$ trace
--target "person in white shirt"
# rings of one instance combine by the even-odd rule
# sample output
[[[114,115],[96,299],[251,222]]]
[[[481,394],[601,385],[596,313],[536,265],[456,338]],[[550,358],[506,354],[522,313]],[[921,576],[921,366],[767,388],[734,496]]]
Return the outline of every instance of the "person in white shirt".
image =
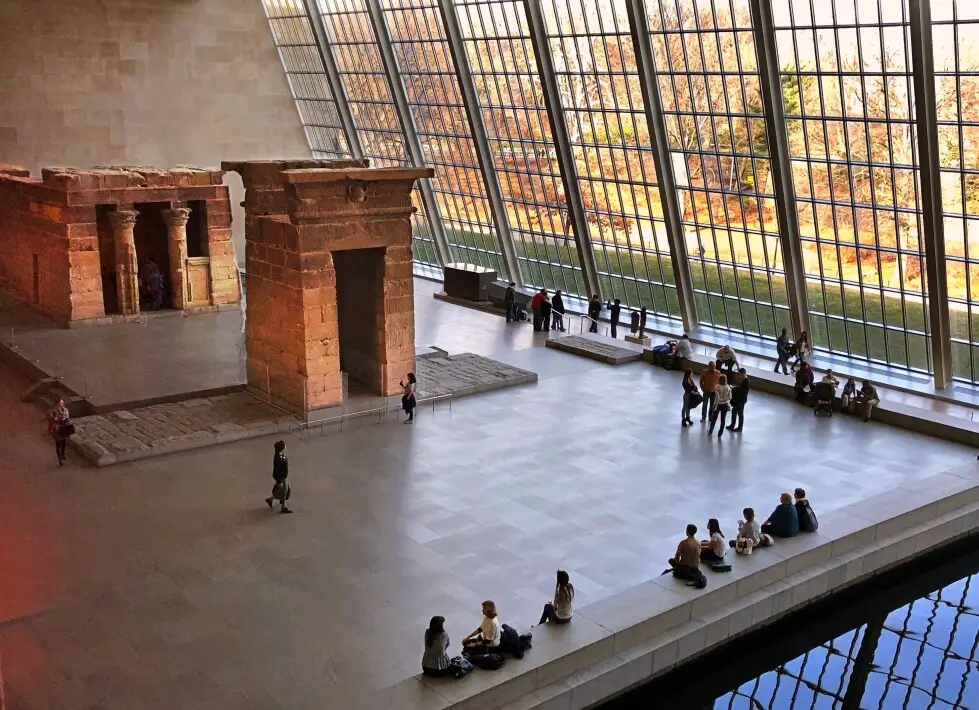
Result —
[[[728,411],[730,410],[731,401],[733,393],[731,386],[727,382],[727,375],[720,375],[717,385],[714,390],[715,398],[708,431],[709,435],[712,435],[716,424],[720,420],[718,439],[722,438]]]
[[[574,588],[566,571],[557,570],[557,581],[553,598],[553,602],[546,603],[539,624],[549,622],[559,624],[565,624],[571,621],[573,613]]]
[[[670,369],[678,370],[686,368],[686,361],[692,358],[693,352],[692,345],[686,333],[684,333],[676,344],[674,355],[669,365]]]
[[[839,380],[835,376],[832,370],[828,369],[822,378],[820,382],[831,384],[835,389],[839,384]]]
[[[729,374],[734,372],[738,367],[738,362],[736,353],[729,345],[725,345],[716,352],[715,358],[717,362],[718,369],[726,369]]]
[[[726,552],[728,546],[721,530],[717,519],[709,519],[707,526],[708,531],[710,534],[710,540],[701,541],[701,551],[700,560],[706,562],[723,562]]]
[[[742,510],[744,518],[738,522],[738,538],[745,538],[751,540],[752,546],[756,548],[761,546],[762,540],[760,524],[756,519],[754,509],[749,507]],[[736,540],[731,540],[730,547],[736,547]]]
[[[480,654],[487,653],[499,647],[501,638],[501,627],[495,602],[491,600],[487,600],[482,603],[482,612],[484,617],[479,627],[462,640],[464,652]]]

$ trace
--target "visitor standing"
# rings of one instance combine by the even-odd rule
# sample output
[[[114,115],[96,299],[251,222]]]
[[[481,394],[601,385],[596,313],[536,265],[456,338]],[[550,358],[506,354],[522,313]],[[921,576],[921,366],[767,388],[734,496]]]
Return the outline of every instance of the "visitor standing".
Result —
[[[517,320],[515,302],[515,282],[510,282],[506,290],[504,299],[506,311],[506,322],[508,323]]]
[[[701,422],[705,422],[709,413],[712,409],[715,397],[715,389],[719,383],[720,374],[716,367],[714,362],[710,362],[707,368],[701,373],[700,382],[700,388],[703,398]]]
[[[789,375],[788,364],[792,346],[787,335],[787,329],[783,328],[776,342],[777,356],[778,358],[775,367],[774,372],[779,373],[780,366],[782,370],[782,374]]]
[[[715,390],[715,400],[708,430],[709,435],[712,435],[716,424],[719,422],[718,439],[722,438],[728,411],[729,411],[733,393],[731,386],[728,383],[726,375],[720,375]]]
[[[541,302],[541,330],[547,332],[551,329],[551,323],[552,305],[550,299],[548,298],[547,291],[542,289],[543,299]]]
[[[565,624],[571,621],[573,613],[574,588],[566,571],[558,570],[555,590],[552,602],[545,604],[539,624],[549,622],[557,624]]]
[[[734,432],[739,432],[743,430],[744,416],[744,409],[747,401],[750,388],[748,376],[745,368],[741,368],[738,372],[738,379],[733,388],[731,403],[732,414],[731,415],[731,423],[727,430]]]
[[[546,293],[544,289],[542,289],[534,295],[531,301],[531,307],[533,315],[533,327],[535,332],[542,329],[541,317],[542,315],[542,306],[543,302],[546,297]]]
[[[606,305],[610,312],[611,332],[611,338],[617,338],[617,327],[621,310],[621,303],[620,299],[616,298],[613,303]]]
[[[63,399],[59,399],[56,405],[48,414],[48,430],[54,441],[59,465],[62,466],[66,461],[66,450],[68,441],[76,430],[70,419],[70,413]]]
[[[416,407],[416,399],[415,390],[417,382],[416,377],[414,373],[408,373],[407,377],[407,381],[403,381],[398,384],[403,387],[402,405],[403,409],[407,416],[404,423],[409,423],[413,422],[414,411]]]
[[[274,482],[272,490],[272,496],[264,500],[271,510],[273,506],[273,501],[278,500],[281,505],[280,513],[292,513],[293,511],[287,507],[287,502],[291,495],[291,488],[288,481],[289,471],[288,461],[285,451],[285,442],[281,440],[274,443],[274,454],[272,475]]]
[[[588,316],[591,321],[589,331],[596,334],[598,330],[598,319],[599,319],[602,306],[599,299],[597,294],[593,295],[588,305]]]
[[[551,328],[561,332],[565,331],[564,321],[565,307],[563,303],[562,289],[557,289],[551,302],[552,312],[552,323]]]
[[[793,348],[796,358],[792,365],[792,370],[795,370],[796,368],[808,363],[812,355],[812,348],[807,331],[802,331]]]
[[[694,396],[698,391],[694,381],[692,371],[688,369],[684,372],[682,384],[683,390],[683,400],[681,425],[684,427],[693,425],[693,421],[690,417],[690,412],[694,405]]]

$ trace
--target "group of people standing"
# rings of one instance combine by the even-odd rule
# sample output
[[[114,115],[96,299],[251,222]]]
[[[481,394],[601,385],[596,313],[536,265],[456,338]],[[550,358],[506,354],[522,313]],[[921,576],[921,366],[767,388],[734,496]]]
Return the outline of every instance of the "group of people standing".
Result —
[[[712,436],[716,427],[718,431],[718,439],[722,438],[724,431],[741,432],[744,424],[744,411],[750,390],[750,382],[745,368],[733,369],[737,364],[736,355],[727,345],[717,352],[724,355],[709,363],[707,368],[702,372],[699,380],[700,390],[695,383],[693,373],[690,369],[685,370],[682,382],[683,392],[683,404],[681,414],[681,426],[685,427],[694,425],[690,415],[692,410],[699,404],[701,408],[701,423],[709,421],[708,432]],[[725,428],[728,413],[732,414],[730,424]],[[726,374],[721,372],[724,367],[728,368]]]
[[[531,298],[531,308],[533,320],[533,327],[535,332],[545,332],[550,330],[565,331],[564,320],[565,309],[561,288],[555,291],[553,297],[549,297],[547,290],[542,288]],[[514,282],[510,282],[504,296],[506,311],[507,323],[519,320],[516,304],[516,286]]]

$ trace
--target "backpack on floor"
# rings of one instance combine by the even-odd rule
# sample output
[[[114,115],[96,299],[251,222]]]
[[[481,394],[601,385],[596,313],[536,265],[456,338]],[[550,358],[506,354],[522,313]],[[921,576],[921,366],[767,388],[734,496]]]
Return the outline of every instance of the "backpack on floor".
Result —
[[[475,666],[467,659],[461,656],[457,656],[452,658],[449,662],[449,669],[453,677],[457,679],[461,678],[471,673]]]
[[[468,659],[474,666],[483,670],[497,670],[505,664],[506,660],[502,654],[498,653],[485,653],[487,654],[471,655]]]

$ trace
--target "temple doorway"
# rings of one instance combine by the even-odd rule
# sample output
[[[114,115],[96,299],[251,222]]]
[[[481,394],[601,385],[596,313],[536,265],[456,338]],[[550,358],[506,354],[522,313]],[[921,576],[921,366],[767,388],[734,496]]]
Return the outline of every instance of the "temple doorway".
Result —
[[[337,304],[338,316],[340,369],[347,374],[352,391],[369,391],[375,394],[382,386],[382,363],[379,359],[380,345],[379,328],[384,328],[379,319],[379,303],[384,299],[384,248],[379,248],[337,251],[332,253],[336,277]]]
[[[97,231],[104,313],[108,315],[120,314],[116,275],[116,261],[113,229],[110,220],[110,216],[116,209],[115,205],[96,205],[96,212]]]
[[[169,254],[168,243],[168,229],[163,216],[164,211],[172,208],[169,202],[155,202],[153,203],[138,203],[133,207],[139,212],[134,227],[134,240],[138,265],[140,300],[140,310],[145,311],[153,310],[155,306],[149,286],[153,280],[150,274],[153,263],[162,275],[162,300],[159,305],[163,308],[170,308],[172,304]]]

